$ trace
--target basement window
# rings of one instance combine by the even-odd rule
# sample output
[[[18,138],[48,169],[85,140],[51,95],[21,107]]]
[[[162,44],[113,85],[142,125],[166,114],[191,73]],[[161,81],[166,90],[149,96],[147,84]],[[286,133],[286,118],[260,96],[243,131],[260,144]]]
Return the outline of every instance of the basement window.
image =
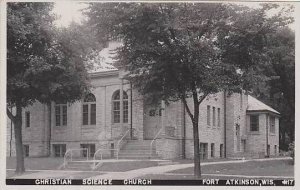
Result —
[[[66,144],[55,144],[54,146],[53,144],[54,156],[57,157],[64,157],[66,150]]]

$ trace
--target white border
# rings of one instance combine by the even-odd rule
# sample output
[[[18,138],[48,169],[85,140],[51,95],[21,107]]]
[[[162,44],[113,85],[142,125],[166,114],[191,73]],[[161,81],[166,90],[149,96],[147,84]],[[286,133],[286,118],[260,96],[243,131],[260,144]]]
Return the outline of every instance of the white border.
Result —
[[[6,118],[7,120],[6,111],[6,2],[17,2],[17,0],[0,0],[0,109],[0,153],[0,170],[1,168],[0,175],[1,178],[0,183],[0,189],[69,189],[109,189],[131,188],[144,189],[158,189],[165,188],[180,189],[184,188],[195,189],[229,189],[290,189],[295,189],[300,188],[300,178],[299,165],[296,158],[300,158],[300,153],[298,150],[298,144],[300,141],[298,138],[300,130],[296,128],[300,125],[299,117],[295,118],[296,125],[295,134],[296,153],[295,166],[295,187],[245,187],[241,186],[237,187],[232,186],[228,187],[222,186],[219,187],[215,186],[211,187],[207,186],[192,186],[188,187],[180,186],[165,187],[159,186],[149,186],[145,187],[141,186],[36,186],[23,186],[19,185],[15,186],[5,186],[6,170],[6,124]],[[297,75],[300,74],[300,68],[298,64],[300,63],[300,52],[299,48],[300,34],[300,22],[299,18],[300,14],[300,3],[296,0],[288,1],[284,1],[269,0],[267,1],[184,1],[187,2],[203,2],[216,3],[225,2],[234,3],[238,2],[247,3],[253,3],[264,2],[268,3],[272,2],[276,3],[277,2],[283,3],[285,2],[290,3],[295,5],[295,15],[296,23],[295,21],[296,45],[296,58],[295,62],[296,82],[295,90],[296,96],[296,106],[295,115],[298,116],[300,115],[300,108],[299,110],[300,102],[299,103],[300,88],[299,84],[300,76]],[[172,2],[177,3],[182,1],[140,1],[134,0],[130,2],[149,2],[153,3],[164,2]],[[24,0],[21,2],[54,2],[56,1],[34,0]],[[116,0],[104,1],[90,1],[76,1],[79,2],[116,2]],[[119,2],[129,2],[124,0]]]

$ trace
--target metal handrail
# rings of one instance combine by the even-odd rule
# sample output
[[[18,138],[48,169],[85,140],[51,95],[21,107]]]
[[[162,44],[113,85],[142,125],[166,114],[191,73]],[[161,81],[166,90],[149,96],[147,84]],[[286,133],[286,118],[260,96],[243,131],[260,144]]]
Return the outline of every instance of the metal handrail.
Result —
[[[156,140],[158,136],[161,132],[163,128],[162,126],[159,131],[157,133],[153,139],[150,144],[150,156],[152,156],[152,152],[153,146],[154,141]]]
[[[118,142],[117,145],[117,160],[119,156],[120,147],[120,144],[127,134],[128,134],[130,130],[129,128]]]
[[[94,159],[94,168],[96,165],[96,155],[101,151],[105,151],[118,150],[116,149],[98,149],[94,154],[93,161]],[[103,159],[102,152],[100,155],[100,160],[102,160]]]
[[[79,148],[77,149],[67,149],[67,151],[65,153],[64,157],[64,161],[63,166],[65,167],[68,162],[67,160],[67,156],[70,152],[70,161],[72,161],[73,156],[72,152],[75,150],[87,150],[87,159],[88,161],[88,156],[89,152],[88,148]]]

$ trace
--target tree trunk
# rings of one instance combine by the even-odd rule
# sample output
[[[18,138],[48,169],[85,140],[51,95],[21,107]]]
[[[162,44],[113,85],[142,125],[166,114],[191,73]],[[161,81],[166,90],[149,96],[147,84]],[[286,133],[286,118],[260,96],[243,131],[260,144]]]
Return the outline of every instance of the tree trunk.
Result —
[[[47,103],[48,119],[48,128],[46,129],[47,131],[46,135],[47,133],[46,141],[47,139],[47,155],[50,156],[51,156],[51,127],[52,123],[51,120],[52,122],[51,116],[52,118],[51,113],[51,102],[49,103]]]
[[[193,130],[194,146],[194,172],[195,178],[200,178],[201,176],[200,158],[199,141],[198,124],[198,121],[197,123],[193,122]]]
[[[194,175],[196,179],[197,179],[201,178],[201,174],[200,159],[199,140],[199,131],[198,127],[199,115],[199,106],[205,97],[204,95],[203,99],[199,102],[197,100],[197,95],[195,95],[194,98],[194,116],[191,112],[185,99],[186,98],[182,98],[182,100],[186,109],[187,112],[191,119],[193,126],[193,131],[194,149]]]
[[[195,105],[194,106],[194,118],[192,122],[193,122],[193,128],[194,152],[194,174],[195,178],[201,178],[201,174],[200,159],[199,141],[199,131],[198,127],[199,115],[199,106]]]
[[[17,104],[16,107],[16,116],[14,120],[13,121],[14,125],[15,139],[16,157],[16,173],[20,174],[25,172],[24,161],[23,145],[22,140],[22,108],[21,106]]]

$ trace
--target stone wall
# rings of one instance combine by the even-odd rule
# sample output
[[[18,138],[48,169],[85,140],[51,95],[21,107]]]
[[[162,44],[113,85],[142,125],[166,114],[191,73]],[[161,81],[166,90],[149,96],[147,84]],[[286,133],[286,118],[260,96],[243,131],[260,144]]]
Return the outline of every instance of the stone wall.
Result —
[[[238,93],[234,93],[226,96],[226,157],[230,157],[234,155],[239,152],[243,152],[243,146],[241,141],[244,135],[245,138],[247,134],[246,113],[248,100],[247,95]],[[238,138],[237,131],[237,127],[239,127],[240,131],[240,135]],[[240,149],[238,151],[238,147],[239,145]]]
[[[215,150],[214,155],[215,159],[216,158],[220,157],[220,146],[222,143],[224,147],[224,100],[223,94],[222,92],[215,94],[208,97],[200,104],[199,123],[199,139],[200,143],[207,143],[208,150],[207,154],[209,160],[211,157],[211,144],[214,143]],[[193,158],[194,155],[193,130],[191,119],[186,112],[185,116],[186,126],[186,139],[185,143],[186,157],[189,158]],[[208,125],[207,120],[207,108],[208,104],[210,107],[210,125]],[[216,119],[216,123],[213,127],[213,107],[215,107]],[[220,108],[220,126],[218,126],[218,108]],[[191,98],[188,102],[190,108],[193,107]],[[193,109],[190,110],[193,112]]]

